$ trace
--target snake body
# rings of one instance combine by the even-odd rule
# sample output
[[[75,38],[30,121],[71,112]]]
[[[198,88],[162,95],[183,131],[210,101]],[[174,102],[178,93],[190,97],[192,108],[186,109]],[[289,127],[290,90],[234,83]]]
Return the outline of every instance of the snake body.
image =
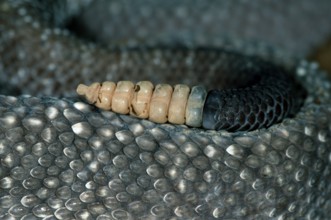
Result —
[[[2,219],[312,219],[327,219],[331,204],[331,187],[329,183],[331,177],[330,150],[331,125],[330,79],[314,65],[306,62],[298,63],[293,59],[273,51],[263,50],[257,45],[234,44],[218,51],[212,50],[182,49],[158,47],[151,49],[147,47],[101,47],[96,44],[89,44],[61,28],[62,22],[80,6],[70,8],[70,3],[65,7],[60,2],[45,8],[45,1],[1,1],[0,6],[0,81],[5,85],[0,100],[0,215]],[[230,85],[242,86],[243,79],[237,80],[237,68],[252,65],[253,58],[248,56],[243,60],[232,60],[228,49],[242,52],[245,56],[253,53],[254,54],[281,66],[289,72],[308,93],[303,105],[292,117],[270,127],[247,132],[210,131],[166,124],[158,124],[106,111],[101,111],[71,96],[78,82],[89,83],[93,81],[132,79],[158,82],[195,84],[202,83],[211,88],[226,88]],[[34,96],[23,95],[12,96],[15,92],[28,93]],[[115,2],[113,7],[122,8]],[[58,98],[64,95],[68,98]]]
[[[215,70],[215,74],[228,74],[223,71],[227,70],[232,73],[232,77],[236,79],[237,85],[228,85],[236,87],[221,90],[215,89],[211,90],[207,93],[203,87],[193,87],[190,97],[200,97],[190,100],[187,108],[185,103],[181,108],[186,109],[186,124],[193,127],[202,127],[205,129],[235,131],[248,131],[270,126],[296,113],[301,105],[304,98],[304,90],[298,86],[294,79],[282,69],[270,63],[259,60],[246,56],[242,56],[224,51],[217,51],[218,56],[222,55],[227,57],[225,62],[229,65],[225,69],[220,62],[219,72]],[[84,85],[79,86],[77,90],[80,95],[84,95],[88,102],[106,110],[111,110],[117,113],[136,115],[132,110],[134,108],[133,99],[140,90],[139,82],[135,87],[132,82],[128,81],[117,82],[117,87],[114,82],[98,83],[94,83],[88,87]],[[144,104],[150,113],[141,118],[148,118],[154,122],[163,123],[167,121],[171,122],[175,114],[181,114],[177,112],[171,113],[170,106],[174,105],[172,98],[175,93],[176,96],[179,92],[173,92],[172,86],[165,84],[158,84],[153,92],[151,83],[149,82],[150,91],[148,92],[149,96]],[[182,98],[180,102],[186,103],[189,98],[189,94],[187,91],[187,98]],[[193,53],[200,53],[199,49],[195,49]],[[183,124],[185,120],[181,120],[182,122],[173,124]],[[189,115],[195,115],[195,120]],[[102,91],[106,91],[105,95]]]

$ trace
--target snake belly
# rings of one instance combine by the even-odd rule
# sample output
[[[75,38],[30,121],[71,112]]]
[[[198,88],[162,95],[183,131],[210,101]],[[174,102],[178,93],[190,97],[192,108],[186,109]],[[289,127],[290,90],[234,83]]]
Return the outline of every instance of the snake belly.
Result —
[[[330,79],[313,64],[305,62],[295,63],[295,68],[286,66],[308,93],[303,106],[292,117],[272,126],[248,132],[209,131],[167,124],[158,124],[107,111],[101,111],[71,96],[78,82],[89,82],[110,79],[115,81],[130,78],[145,77],[155,82],[178,82],[190,84],[203,83],[211,88],[227,87],[231,83],[239,86],[243,79],[238,81],[228,66],[237,66],[227,51],[189,49],[185,51],[168,48],[140,49],[108,48],[86,43],[62,29],[50,25],[58,22],[46,11],[58,10],[64,14],[69,10],[60,3],[45,10],[43,1],[1,1],[0,26],[1,82],[4,95],[0,95],[0,216],[4,219],[248,219],[327,219],[331,193],[330,140],[331,128]],[[251,47],[246,48],[241,44],[232,46],[233,50],[251,51]],[[277,55],[264,55],[263,58],[278,64]],[[243,64],[252,65],[249,57]],[[15,92],[32,95],[22,95],[12,96]],[[64,94],[68,98],[59,98]]]

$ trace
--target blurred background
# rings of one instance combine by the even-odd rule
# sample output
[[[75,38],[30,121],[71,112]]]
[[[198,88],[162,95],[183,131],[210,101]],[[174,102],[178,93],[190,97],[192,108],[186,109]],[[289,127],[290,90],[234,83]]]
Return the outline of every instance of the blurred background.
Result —
[[[206,1],[184,0],[179,2],[174,0],[162,1],[148,0],[136,1],[132,0],[118,1],[109,1],[105,0],[93,1],[86,0],[81,2],[80,7],[74,2],[68,2],[69,8],[76,9],[77,13],[73,12],[69,20],[64,21],[66,28],[77,34],[95,42],[107,44],[111,43],[116,44],[127,43],[131,46],[156,43],[167,44],[185,44],[191,46],[199,45],[212,47],[225,46],[238,40],[242,43],[254,45],[261,44],[261,50],[270,47],[291,58],[307,58],[312,61],[316,61],[320,64],[322,69],[331,71],[331,0],[312,0],[290,1],[285,0],[271,1],[258,0],[252,1],[243,0],[229,1]]]

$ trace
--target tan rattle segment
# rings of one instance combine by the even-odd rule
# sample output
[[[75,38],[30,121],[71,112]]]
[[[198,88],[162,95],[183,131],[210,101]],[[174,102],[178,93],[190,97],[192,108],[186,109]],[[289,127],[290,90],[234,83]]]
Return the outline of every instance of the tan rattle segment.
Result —
[[[185,115],[187,102],[190,90],[190,89],[187,85],[179,84],[174,87],[174,90],[170,103],[168,115],[168,120],[170,123],[177,124],[184,124],[185,122]]]
[[[163,123],[167,122],[168,116],[168,110],[173,90],[171,86],[167,84],[158,84],[155,88],[155,90],[152,96],[150,104],[149,120],[159,123]]]
[[[112,99],[116,86],[117,85],[113,82],[107,81],[101,84],[101,88],[99,91],[99,97],[95,105],[99,108],[106,110],[110,110],[112,105]]]
[[[89,86],[83,85],[84,84],[79,84],[76,90],[76,91],[79,95],[84,96],[87,101],[91,104],[95,104],[99,96],[99,91],[101,87],[100,83],[93,83]]]
[[[130,107],[134,89],[134,84],[130,81],[119,81],[115,89],[112,100],[112,110],[115,112],[123,114],[128,114],[130,111]]]
[[[130,107],[130,114],[139,118],[148,118],[149,114],[150,102],[153,92],[154,87],[152,83],[149,81],[141,81],[136,84],[134,88],[134,92]]]

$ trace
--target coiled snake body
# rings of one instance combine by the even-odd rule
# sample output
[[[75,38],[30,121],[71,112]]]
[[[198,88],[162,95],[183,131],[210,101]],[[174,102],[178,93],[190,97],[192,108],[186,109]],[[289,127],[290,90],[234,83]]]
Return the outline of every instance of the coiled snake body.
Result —
[[[181,50],[161,47],[150,50],[143,47],[134,50],[110,46],[106,49],[94,44],[88,44],[60,28],[48,28],[53,24],[58,25],[76,8],[61,8],[63,4],[53,5],[45,10],[43,1],[2,1],[0,5],[0,70],[4,93],[13,95],[17,90],[37,96],[0,96],[0,215],[2,219],[215,219],[326,219],[331,206],[330,197],[331,191],[330,142],[331,126],[330,81],[315,65],[304,62],[299,64],[276,53],[263,51],[261,57],[284,67],[309,93],[301,109],[292,116],[268,128],[245,132],[210,131],[166,124],[158,124],[107,111],[101,111],[75,98],[55,98],[50,96],[72,96],[78,82],[89,83],[93,81],[130,79],[172,83],[204,84],[212,88],[227,88],[230,84],[240,86],[244,79],[237,80],[236,74],[244,67],[256,68],[250,56],[233,60],[228,50],[238,50],[246,55],[251,52],[252,47],[241,44],[225,45],[226,50],[201,50],[193,49]],[[256,56],[260,47],[256,44]]]

